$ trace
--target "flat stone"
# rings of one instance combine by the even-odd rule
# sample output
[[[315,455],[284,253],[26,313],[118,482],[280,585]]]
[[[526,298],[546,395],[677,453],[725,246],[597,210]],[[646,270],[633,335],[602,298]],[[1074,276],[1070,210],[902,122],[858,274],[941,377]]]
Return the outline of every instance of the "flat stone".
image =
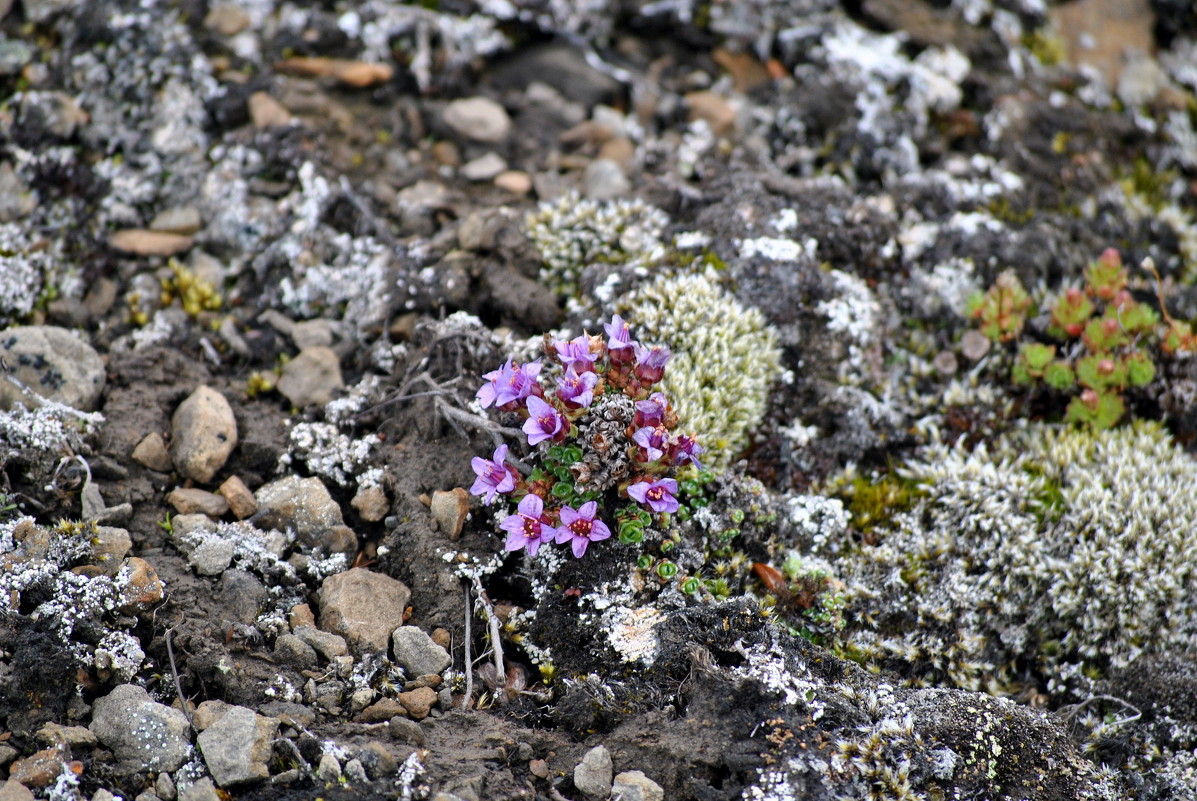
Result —
[[[303,478],[289,476],[261,486],[255,494],[258,510],[253,517],[254,524],[263,529],[293,530],[300,544],[308,549],[323,545],[333,551],[352,555],[357,549],[356,535],[345,526],[340,508],[320,479],[315,477]]]
[[[151,230],[189,236],[199,231],[202,226],[202,219],[200,211],[196,206],[187,205],[168,208],[160,212],[154,217],[149,226]]]
[[[220,485],[218,493],[225,498],[231,511],[238,520],[242,520],[252,516],[257,510],[257,504],[253,494],[238,476],[231,476]]]
[[[586,166],[584,180],[584,192],[587,198],[594,200],[604,200],[617,198],[627,194],[631,189],[631,183],[618,163],[609,159],[596,159]]]
[[[97,351],[65,329],[51,326],[21,326],[0,330],[0,357],[8,367],[9,374],[25,385],[27,389],[39,396],[85,411],[93,411],[105,386],[106,369]],[[36,404],[8,380],[0,383],[0,409],[11,409],[16,402],[30,407]]]
[[[64,140],[72,138],[81,127],[90,121],[90,117],[75,97],[60,91],[28,91],[21,94],[19,119],[25,134],[43,137],[53,137]],[[28,17],[31,4],[30,0],[24,3]]]
[[[327,661],[331,661],[337,657],[346,655],[348,651],[348,644],[344,637],[314,628],[314,620],[311,626],[299,626],[294,628],[294,635],[312,648]]]
[[[36,735],[39,740],[50,745],[65,745],[73,747],[80,747],[91,748],[97,746],[99,742],[95,734],[85,727],[81,726],[65,726],[55,723],[48,723],[37,731]]]
[[[217,790],[210,777],[204,776],[180,791],[178,801],[222,801],[222,797]]]
[[[219,576],[229,567],[235,552],[235,543],[230,540],[215,537],[211,537],[203,540],[188,556],[188,562],[193,571],[198,575],[205,576]]]
[[[214,518],[220,518],[229,511],[229,505],[226,498],[220,495],[197,488],[177,488],[168,493],[165,499],[179,514],[204,514]]]
[[[390,508],[390,503],[384,490],[378,486],[372,486],[360,490],[351,501],[351,505],[366,522],[376,522],[385,518]]]
[[[436,691],[428,687],[424,687],[398,694],[398,699],[413,720],[422,720],[428,716],[433,706],[437,703],[438,697]]]
[[[573,778],[575,787],[584,794],[597,798],[606,798],[611,794],[613,779],[613,765],[610,753],[604,746],[600,745],[589,750],[573,771]]]
[[[430,505],[430,512],[440,531],[444,533],[452,540],[456,540],[462,530],[469,508],[469,497],[467,491],[463,488],[458,487],[447,491],[438,490],[433,493]]]
[[[396,716],[406,717],[408,713],[403,705],[397,700],[390,698],[383,698],[363,709],[356,719],[362,723],[377,723],[387,721]]]
[[[517,170],[508,170],[496,176],[493,182],[495,186],[499,188],[517,195],[526,195],[532,190],[532,178],[525,172]]]
[[[38,196],[19,177],[7,161],[0,165],[0,223],[11,222],[26,216],[38,206]],[[3,74],[3,51],[5,47],[15,43],[7,40],[0,40],[0,74]]]
[[[365,768],[371,778],[380,779],[394,775],[398,767],[396,759],[386,747],[379,741],[373,740],[368,742],[356,752],[355,757]]]
[[[50,785],[62,771],[62,767],[67,758],[67,752],[63,746],[55,746],[37,752],[28,757],[14,761],[9,768],[10,779],[14,780],[28,788],[41,788]]]
[[[172,439],[169,452],[175,467],[181,475],[202,484],[210,482],[224,465],[238,442],[238,431],[232,408],[222,394],[207,386],[200,386],[178,406],[172,418]]]
[[[512,125],[510,118],[502,105],[489,98],[478,96],[452,101],[445,107],[443,115],[444,122],[459,135],[476,141],[497,144],[505,142],[510,134]]]
[[[90,729],[104,746],[111,750],[117,761],[138,772],[175,771],[188,760],[190,748],[190,728],[186,716],[179,710],[152,701],[144,688],[129,684],[117,686],[106,696],[96,700],[93,707]]]
[[[157,432],[152,432],[144,437],[134,449],[131,455],[134,461],[151,470],[163,473],[170,473],[174,468],[165,441],[161,434]]]
[[[359,653],[386,651],[393,631],[403,624],[403,613],[410,599],[410,591],[403,583],[391,577],[362,568],[353,568],[347,571],[330,576],[325,579],[318,593],[320,609],[319,621],[321,629],[344,636],[352,650]]]
[[[251,20],[248,14],[239,7],[229,4],[219,4],[212,7],[203,21],[205,28],[223,36],[233,36],[249,27]]]
[[[218,720],[198,735],[197,743],[213,780],[223,788],[259,781],[269,777],[268,761],[271,755],[271,743],[278,731],[279,723],[277,719],[262,716],[245,707],[233,706]]]
[[[267,92],[260,91],[252,93],[247,101],[247,106],[251,120],[255,128],[262,129],[277,126],[286,126],[291,124],[294,118],[285,106]]]
[[[108,526],[98,526],[92,545],[93,558],[106,575],[115,575],[119,570],[125,557],[133,545],[127,529]]]
[[[659,785],[642,772],[638,771],[626,771],[615,776],[611,791],[612,797],[624,801],[664,801],[664,791]]]
[[[155,570],[150,564],[140,557],[129,557],[124,562],[118,576],[128,574],[122,591],[123,603],[119,610],[128,614],[139,614],[148,610],[162,599],[164,592],[164,586]]]
[[[317,778],[324,782],[337,783],[341,778],[341,765],[335,756],[328,752],[326,752],[321,755],[316,771]]]
[[[329,77],[351,86],[362,88],[389,81],[393,75],[393,68],[387,64],[319,57],[294,57],[285,59],[275,64],[275,70],[279,72],[315,77]]]
[[[428,634],[416,626],[401,626],[393,632],[392,643],[395,660],[404,670],[407,677],[415,677],[432,674],[439,674],[452,664],[452,658],[446,650],[432,640]]]
[[[116,232],[109,238],[109,244],[113,249],[138,256],[157,256],[168,257],[188,250],[193,244],[193,239],[189,236],[167,232],[144,229],[125,229]]]
[[[315,618],[309,605],[305,603],[295,605],[289,610],[288,619],[288,623],[293,631],[303,627],[310,627],[314,629],[316,625]]]
[[[294,406],[301,408],[313,404],[322,405],[328,403],[343,386],[339,356],[329,347],[310,347],[303,350],[284,366],[276,387]]]
[[[194,710],[192,714],[192,721],[196,729],[201,732],[207,729],[225,715],[234,706],[226,702],[215,700],[208,700],[200,703]]]
[[[732,132],[735,127],[737,119],[736,111],[727,98],[718,93],[704,90],[689,93],[684,96],[689,110],[689,117],[691,121],[700,119],[706,121],[710,127],[712,132],[719,136],[723,136]]]
[[[289,334],[295,344],[301,351],[314,347],[331,347],[336,340],[336,335],[335,331],[336,321],[324,318],[295,322]]]
[[[388,726],[391,736],[398,741],[417,747],[424,747],[426,740],[424,732],[420,725],[402,716],[395,716],[390,719]]]
[[[460,175],[467,180],[477,182],[490,181],[503,172],[507,170],[508,166],[506,160],[492,151],[470,161],[463,165],[460,169]]]
[[[0,801],[35,801],[35,797],[29,789],[19,782],[11,778],[0,785]]]
[[[161,772],[155,780],[154,791],[163,801],[174,801],[177,797],[177,789],[175,784],[169,773]]]
[[[301,668],[309,668],[317,665],[317,654],[313,648],[294,634],[283,634],[276,638],[274,650],[274,658],[278,661]]]

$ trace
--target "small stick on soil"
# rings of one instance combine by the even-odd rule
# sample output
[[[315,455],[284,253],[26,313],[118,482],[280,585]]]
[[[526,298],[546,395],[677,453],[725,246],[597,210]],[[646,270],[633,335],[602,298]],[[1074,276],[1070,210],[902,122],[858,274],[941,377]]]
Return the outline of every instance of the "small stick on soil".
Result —
[[[193,731],[197,731],[189,707],[189,703],[184,694],[182,689],[174,655],[172,642],[173,628],[165,630],[165,641],[174,684],[181,707]]]
[[[465,695],[462,702],[462,709],[468,709],[472,699],[473,683],[473,668],[471,658],[471,641],[472,635],[471,631],[473,611],[470,604],[470,595],[469,584],[464,585],[465,597],[465,643],[464,664],[466,685],[465,690]]]
[[[478,601],[486,611],[490,630],[492,650],[496,672],[496,676],[501,677],[505,676],[504,659],[501,647],[500,638],[501,630],[499,621],[482,587],[480,578],[475,577],[474,582],[478,597]]]
[[[353,189],[347,177],[343,175],[340,178],[340,187],[344,196],[370,226],[378,237],[393,250],[399,251],[400,247],[389,228],[357,194]]]

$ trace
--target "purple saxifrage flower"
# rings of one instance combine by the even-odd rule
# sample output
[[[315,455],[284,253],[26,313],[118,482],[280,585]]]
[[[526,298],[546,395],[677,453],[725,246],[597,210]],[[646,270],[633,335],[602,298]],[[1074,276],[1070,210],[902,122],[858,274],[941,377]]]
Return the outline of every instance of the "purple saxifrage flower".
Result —
[[[483,376],[490,382],[478,390],[476,396],[482,407],[486,408],[493,404],[498,408],[514,402],[518,402],[534,394],[539,386],[537,378],[541,369],[539,359],[523,365],[514,365],[510,359],[502,367]]]
[[[652,384],[660,381],[663,376],[665,366],[671,356],[670,349],[666,346],[654,346],[650,349],[637,344],[634,348],[637,361],[635,372],[638,378],[645,384]]]
[[[678,502],[674,496],[679,488],[675,479],[667,478],[646,482],[640,482],[627,487],[627,494],[639,503],[649,506],[653,512],[660,513],[665,512],[669,513],[676,512],[679,507]]]
[[[491,460],[487,460],[480,457],[474,457],[471,462],[472,468],[478,476],[469,491],[474,495],[485,495],[484,502],[489,505],[493,500],[496,494],[511,492],[515,487],[515,479],[505,463],[508,447],[505,443],[497,447]]]
[[[528,436],[529,444],[534,446],[546,440],[564,438],[564,432],[568,430],[568,422],[558,411],[545,401],[535,396],[529,396],[528,401],[528,409],[530,416],[523,425],[522,429]]]
[[[675,467],[690,463],[701,470],[702,466],[697,457],[706,451],[693,437],[686,435],[679,435],[674,443],[668,447]]]
[[[592,370],[596,355],[590,352],[590,338],[583,335],[566,342],[557,341],[553,343],[562,364],[568,368],[572,368],[579,373]]]
[[[570,406],[576,408],[587,408],[593,400],[593,392],[598,380],[597,374],[593,372],[586,372],[579,374],[569,367],[558,383],[558,398]]]
[[[659,460],[664,454],[664,449],[667,444],[666,440],[667,430],[662,426],[647,426],[639,429],[633,434],[633,440],[641,449],[643,461],[650,462]]]
[[[501,522],[500,527],[509,533],[505,545],[506,551],[514,551],[526,548],[529,554],[534,556],[542,544],[552,542],[558,535],[557,529],[547,523],[543,515],[543,500],[535,494],[528,494],[519,503],[517,513],[509,516]]]
[[[580,558],[584,555],[590,542],[609,538],[612,534],[604,522],[595,518],[597,506],[596,501],[589,501],[576,510],[569,506],[563,506],[559,513],[562,525],[557,528],[556,542],[560,544],[570,542],[574,556]]]
[[[635,405],[634,425],[638,428],[647,427],[655,427],[664,425],[664,419],[668,403],[663,392],[655,392],[646,400],[637,401]]]
[[[611,322],[604,324],[604,329],[608,335],[607,348],[609,357],[612,363],[623,364],[631,362],[634,357],[634,347],[635,343],[631,338],[629,325],[616,313],[612,318]]]

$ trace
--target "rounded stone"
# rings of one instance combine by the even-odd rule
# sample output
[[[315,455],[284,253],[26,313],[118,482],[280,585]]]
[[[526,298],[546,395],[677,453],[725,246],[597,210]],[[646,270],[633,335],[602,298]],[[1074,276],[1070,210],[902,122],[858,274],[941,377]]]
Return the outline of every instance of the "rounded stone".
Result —
[[[8,367],[9,374],[38,396],[85,411],[94,411],[105,385],[106,373],[104,363],[94,349],[65,329],[51,326],[10,327],[0,333],[0,357]],[[31,407],[38,403],[9,381],[0,381],[0,409],[10,409],[16,403]]]
[[[172,437],[170,455],[176,469],[181,475],[202,484],[210,482],[224,465],[238,443],[238,431],[232,408],[222,394],[207,386],[200,386],[178,406],[172,418]]]
[[[613,765],[610,753],[604,746],[600,745],[589,750],[575,769],[573,773],[574,785],[581,792],[588,796],[599,798],[605,798],[611,793],[613,780]]]
[[[182,711],[152,701],[145,689],[135,685],[125,684],[117,687],[108,695],[95,701],[90,729],[104,746],[111,750],[116,760],[139,772],[175,771],[186,762],[190,754],[190,726]]]
[[[478,96],[454,101],[446,106],[443,116],[444,122],[459,135],[476,141],[495,144],[504,142],[510,134],[512,123],[505,109],[497,102],[485,97]]]
[[[452,658],[446,650],[432,640],[430,636],[416,626],[401,626],[393,631],[392,642],[395,661],[402,667],[409,678],[432,674],[439,674],[452,664]]]
[[[252,519],[255,525],[264,529],[293,530],[301,546],[312,548],[322,545],[333,551],[352,555],[357,546],[356,536],[344,523],[341,509],[320,479],[315,477],[303,478],[289,476],[261,486],[255,494],[257,510]]]
[[[312,404],[323,405],[332,400],[334,393],[343,387],[339,358],[331,348],[317,346],[306,348],[284,366],[276,387],[294,406],[301,408]]]
[[[593,161],[586,167],[584,182],[584,191],[587,198],[594,200],[604,200],[616,198],[627,194],[631,189],[631,184],[620,165],[613,160],[602,158]]]
[[[403,614],[410,598],[410,591],[403,583],[391,577],[362,568],[354,568],[325,579],[318,593],[320,608],[319,623],[321,629],[343,636],[354,651],[359,653],[387,651],[392,632],[403,624]]]

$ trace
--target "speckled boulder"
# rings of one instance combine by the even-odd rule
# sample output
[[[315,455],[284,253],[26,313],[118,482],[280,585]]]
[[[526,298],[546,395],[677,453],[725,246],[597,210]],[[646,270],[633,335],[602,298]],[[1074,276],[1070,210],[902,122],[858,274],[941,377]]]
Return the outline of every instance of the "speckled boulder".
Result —
[[[66,329],[50,326],[11,327],[0,333],[0,356],[11,371],[12,376],[37,395],[86,411],[94,410],[105,385],[106,373],[104,364],[95,350]],[[8,381],[0,381],[0,409],[9,409],[16,403],[31,405],[22,391]]]
[[[136,772],[176,770],[187,761],[190,741],[190,726],[182,711],[151,701],[146,689],[126,683],[117,687],[108,695],[95,701],[90,729],[123,766]]]

